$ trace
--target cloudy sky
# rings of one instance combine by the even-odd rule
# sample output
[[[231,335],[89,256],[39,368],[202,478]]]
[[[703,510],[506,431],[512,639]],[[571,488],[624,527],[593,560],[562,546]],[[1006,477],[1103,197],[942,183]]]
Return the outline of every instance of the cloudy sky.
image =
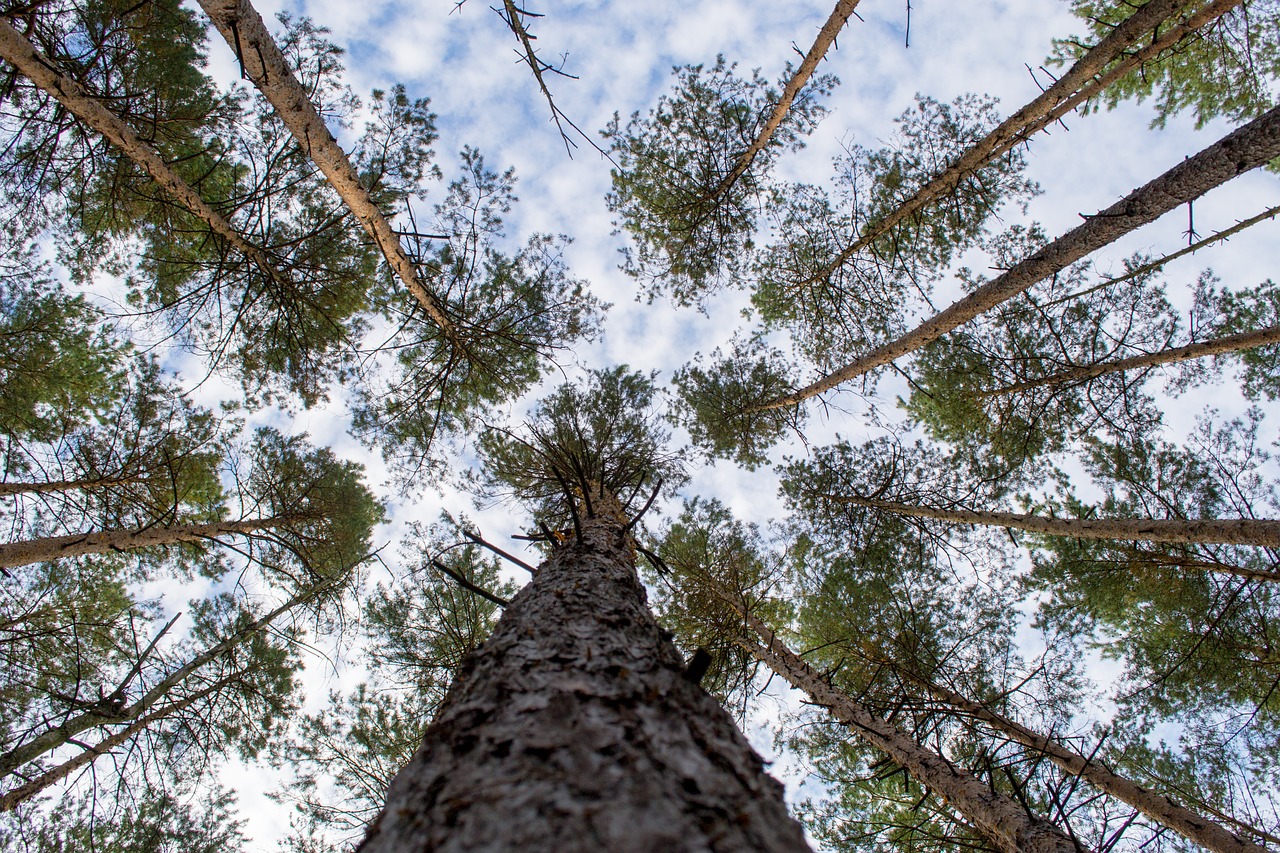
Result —
[[[347,80],[358,94],[404,82],[413,97],[429,96],[439,117],[438,162],[448,177],[464,144],[477,146],[493,168],[516,167],[520,204],[508,219],[513,247],[533,231],[568,234],[575,240],[567,255],[571,274],[589,281],[595,296],[612,304],[602,337],[564,363],[565,372],[624,363],[668,377],[694,354],[724,343],[741,324],[742,293],[725,293],[705,314],[635,301],[636,285],[617,269],[622,238],[615,235],[603,198],[609,187],[609,165],[583,141],[570,159],[530,74],[517,60],[515,40],[485,0],[418,2],[327,0],[294,3],[260,0],[264,18],[281,11],[313,18],[347,49]],[[996,95],[1004,115],[1033,98],[1050,79],[1040,67],[1054,38],[1081,31],[1062,0],[972,0],[968,2],[864,0],[822,68],[842,81],[828,103],[831,111],[805,151],[785,159],[779,166],[788,179],[825,182],[833,155],[852,142],[874,147],[892,132],[892,119],[911,106],[916,91],[946,102],[968,91]],[[526,8],[546,15],[531,25],[543,57],[577,79],[549,76],[558,105],[580,128],[594,135],[615,115],[648,110],[669,84],[672,65],[714,62],[717,53],[776,80],[788,60],[797,61],[831,11],[828,3],[737,0],[618,2],[568,0]],[[1030,175],[1044,189],[1028,214],[1055,236],[1219,137],[1227,128],[1216,123],[1196,132],[1189,118],[1175,119],[1162,131],[1150,131],[1151,109],[1131,104],[1112,113],[1070,118],[1029,147]],[[1169,282],[1192,283],[1200,268],[1211,264],[1228,283],[1251,286],[1269,275],[1280,255],[1273,222],[1234,238],[1228,246],[1170,267]],[[767,523],[779,509],[769,473],[746,474],[724,464],[698,467],[687,492],[717,497],[746,519]],[[1276,177],[1254,173],[1196,204],[1196,223],[1201,235],[1225,227],[1276,202]],[[464,495],[427,493],[394,499],[395,522],[380,534],[390,542],[408,519],[432,520],[439,506],[472,513],[495,541],[515,532],[505,511],[476,512]],[[285,817],[259,797],[271,785],[269,773],[233,774],[253,835],[264,848],[285,828]],[[1162,255],[1180,245],[1186,215],[1178,212],[1138,232],[1109,254],[1118,270],[1120,259],[1138,248]],[[292,426],[364,460],[367,455],[345,434],[341,399],[326,408],[298,415]],[[870,434],[857,399],[839,399],[831,417],[815,419],[810,435],[818,442],[837,432],[857,441]],[[322,700],[331,686],[359,681],[359,671],[316,665],[310,680],[311,700]],[[211,39],[211,65],[224,80],[234,77],[233,57],[215,33]],[[1212,402],[1229,414],[1244,408],[1237,391],[1230,389]],[[1187,427],[1199,404],[1169,412],[1173,428]],[[891,401],[898,389],[886,380],[880,396]],[[939,283],[936,300],[946,305],[949,284]],[[386,478],[370,456],[373,483]]]

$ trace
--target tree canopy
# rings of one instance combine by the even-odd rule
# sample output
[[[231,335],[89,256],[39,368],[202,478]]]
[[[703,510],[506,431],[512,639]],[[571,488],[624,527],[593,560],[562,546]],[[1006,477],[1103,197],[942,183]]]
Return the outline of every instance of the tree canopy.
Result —
[[[1280,846],[1280,476],[1275,454],[1280,331],[1274,191],[1280,155],[1280,3],[1275,0],[1038,0],[1021,4],[680,4],[414,9],[378,0],[345,8],[238,0],[40,0],[0,5],[0,806],[0,845],[13,850],[354,850],[442,708],[459,673],[504,666],[485,639],[552,649],[557,626],[501,617],[517,600],[568,601],[590,625],[566,551],[601,514],[614,520],[618,588],[650,658],[615,676],[702,686],[771,757],[812,843],[827,850],[1185,850],[1255,853]]]

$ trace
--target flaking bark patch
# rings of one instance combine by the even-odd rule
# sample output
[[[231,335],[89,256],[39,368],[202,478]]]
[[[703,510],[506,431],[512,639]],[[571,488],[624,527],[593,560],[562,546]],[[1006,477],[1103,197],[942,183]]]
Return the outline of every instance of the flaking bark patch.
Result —
[[[362,846],[363,853],[476,849],[654,851],[808,850],[801,829],[786,813],[781,785],[764,772],[763,763],[715,700],[684,677],[684,660],[650,614],[636,573],[631,542],[615,519],[599,518],[585,522],[582,539],[560,547],[507,609],[492,637],[466,661],[415,757],[393,782],[384,811]]]

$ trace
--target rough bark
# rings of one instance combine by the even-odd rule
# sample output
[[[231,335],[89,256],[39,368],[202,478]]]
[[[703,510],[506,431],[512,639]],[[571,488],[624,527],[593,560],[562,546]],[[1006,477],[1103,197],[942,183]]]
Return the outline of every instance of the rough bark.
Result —
[[[656,851],[772,851],[808,849],[799,825],[787,815],[780,785],[764,773],[762,762],[714,699],[683,675],[684,661],[650,614],[635,569],[633,544],[619,519],[599,517],[583,520],[581,537],[560,545],[508,607],[490,640],[465,660],[420,749],[391,785],[385,808],[359,849],[364,853],[452,850]]]
[[[1260,330],[1233,335],[1131,357],[1078,366],[1064,371],[981,393],[984,398],[1021,392],[1049,385],[1078,384],[1107,374],[1179,362],[1251,349],[1280,343],[1280,324]]]
[[[798,689],[807,693],[813,702],[827,709],[856,736],[883,752],[921,784],[952,804],[997,848],[1008,853],[1079,853],[1070,838],[1050,823],[1029,813],[1010,797],[996,791],[975,777],[958,768],[944,757],[923,747],[888,721],[873,714],[846,694],[835,689],[793,652],[766,626],[752,615],[744,614],[747,624],[761,640],[744,637],[744,645],[760,660]]]
[[[1085,222],[894,341],[884,344],[798,391],[752,409],[764,411],[795,405],[892,361],[927,344],[982,313],[1019,294],[1045,278],[1183,204],[1189,203],[1224,183],[1280,156],[1280,107],[1275,108],[1164,173],[1105,210],[1086,218]]]
[[[1187,0],[1151,0],[1136,11],[1083,56],[1037,98],[1017,111],[887,215],[873,223],[812,280],[827,279],[852,257],[932,201],[954,190],[968,175],[1022,143],[1136,68],[1240,4],[1244,0],[1217,0],[1169,29],[1142,49],[1124,55],[1142,36],[1188,5]]]
[[[124,551],[189,542],[204,542],[226,535],[241,535],[281,526],[297,519],[278,517],[265,519],[230,521],[153,527],[136,530],[123,529],[34,539],[0,545],[0,568],[10,568],[63,558]]]
[[[383,212],[378,208],[346,155],[311,102],[308,93],[295,76],[260,15],[247,0],[199,0],[200,5],[237,56],[243,72],[266,97],[295,138],[380,249],[388,263],[432,322],[438,326],[457,350],[465,353],[466,345],[441,302],[426,286]]]
[[[190,675],[242,643],[254,634],[268,627],[276,618],[293,609],[307,604],[342,582],[345,576],[339,576],[295,595],[287,601],[193,657],[155,683],[133,703],[126,703],[128,689],[155,643],[142,654],[132,670],[111,693],[93,706],[0,755],[0,779],[23,765],[71,741],[81,733],[97,726],[129,723],[142,718]],[[170,707],[176,712],[181,702]]]
[[[755,158],[766,148],[775,133],[785,119],[795,98],[811,77],[858,5],[859,0],[838,0],[834,10],[821,28],[812,46],[785,86],[781,95],[770,116],[752,143],[739,157],[734,167],[711,194],[711,201],[724,195],[750,167]]]
[[[996,731],[1027,748],[1044,755],[1068,773],[1083,778],[1105,793],[1128,804],[1154,820],[1215,853],[1266,853],[1263,847],[1226,829],[1222,825],[1110,771],[1103,763],[1080,755],[1047,736],[1040,734],[953,691],[896,667],[908,679],[919,684],[943,702],[961,712],[988,724]]]
[[[948,509],[895,502],[849,495],[822,495],[825,499],[903,515],[971,525],[996,526],[1067,538],[1157,542],[1177,544],[1217,544],[1280,547],[1280,519],[1216,519],[1060,518],[999,511],[985,511],[954,508]],[[1273,572],[1263,577],[1277,579]]]
[[[0,17],[0,56],[20,73],[53,97],[70,112],[105,138],[147,174],[176,202],[203,222],[214,232],[246,257],[272,280],[283,282],[287,279],[262,248],[249,242],[188,183],[170,167],[156,150],[137,135],[127,123],[112,113],[79,83],[63,75],[21,34],[4,19]]]

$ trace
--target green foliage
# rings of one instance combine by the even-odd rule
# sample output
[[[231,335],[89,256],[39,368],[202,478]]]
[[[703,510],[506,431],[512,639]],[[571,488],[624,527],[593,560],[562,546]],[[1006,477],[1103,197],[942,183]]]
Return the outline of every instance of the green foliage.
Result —
[[[948,105],[917,94],[915,107],[898,117],[890,144],[874,150],[855,145],[835,160],[831,190],[802,184],[777,188],[769,206],[774,239],[754,256],[753,271],[758,283],[751,299],[768,329],[788,328],[802,353],[823,372],[902,332],[912,307],[928,296],[933,281],[964,251],[984,243],[989,221],[1003,205],[1024,205],[1039,189],[1023,176],[1027,160],[1018,148],[963,177],[952,191],[881,233],[859,252],[841,261],[840,256],[863,236],[880,230],[879,223],[1000,123],[994,98],[969,94]]]
[[[514,499],[530,509],[534,517],[559,530],[569,526],[574,495],[612,494],[626,510],[639,510],[649,489],[660,482],[669,494],[684,482],[682,456],[665,448],[669,435],[661,425],[661,414],[654,410],[655,387],[651,378],[622,366],[590,373],[582,384],[565,384],[535,405],[520,434],[491,428],[481,434],[477,446],[483,466],[475,481],[487,496]]]
[[[1188,109],[1193,111],[1198,129],[1218,117],[1241,123],[1273,107],[1276,82],[1280,75],[1280,43],[1274,34],[1280,25],[1280,4],[1272,0],[1247,0],[1207,26],[1113,84],[1091,107],[1113,109],[1126,99],[1153,99],[1156,113],[1152,126],[1163,127],[1170,117]],[[1106,36],[1115,25],[1132,14],[1132,4],[1115,0],[1072,0],[1072,11],[1086,23],[1095,39]],[[1056,40],[1051,64],[1064,65],[1074,61],[1088,49],[1081,39]]]
[[[704,369],[701,356],[675,373],[673,380],[679,394],[672,413],[673,422],[689,431],[695,445],[711,458],[728,458],[752,470],[768,461],[767,453],[789,429],[798,432],[805,415],[797,406],[762,410],[754,408],[795,390],[794,370],[780,350],[768,346],[763,337],[757,336],[735,338],[728,357],[723,357],[719,349],[712,352],[710,364]]]
[[[633,239],[622,269],[646,282],[650,299],[664,293],[681,306],[697,305],[722,286],[738,279],[750,250],[760,205],[769,195],[769,171],[780,153],[797,150],[827,110],[818,103],[838,82],[831,76],[815,76],[798,95],[778,128],[740,176],[730,184],[725,184],[766,123],[780,95],[754,70],[749,80],[735,74],[736,65],[719,56],[714,66],[692,65],[673,68],[676,84],[644,118],[635,112],[624,128],[617,114],[603,133],[614,161],[613,188],[606,199],[619,227]]]
[[[35,809],[26,810],[9,826],[0,828],[0,846],[13,853],[77,853],[84,851],[103,853],[233,853],[247,849],[243,821],[237,814],[234,793],[216,786],[198,793],[187,790],[150,786],[136,795],[109,808],[93,797],[64,797],[44,815]]]
[[[1081,263],[1038,285],[916,352],[912,368],[912,391],[901,406],[936,439],[957,447],[957,457],[993,476],[1012,478],[1035,473],[1046,455],[1066,450],[1079,438],[1105,426],[1114,429],[1146,428],[1160,419],[1142,385],[1150,369],[1029,387],[1019,387],[1068,370],[1175,347],[1205,336],[1195,313],[1188,325],[1172,310],[1156,272],[1112,278],[1099,276],[1090,263]],[[1044,239],[1038,229],[1013,228],[997,242],[996,265],[1006,268],[1037,249]],[[960,274],[967,290],[978,288],[984,280],[965,270]],[[1148,259],[1137,255],[1124,262],[1128,271],[1143,267]]]
[[[1200,315],[1196,338],[1203,339],[1253,332],[1280,324],[1280,289],[1269,279],[1254,287],[1236,290],[1220,287],[1220,280],[1207,271],[1200,277],[1195,292],[1196,314]],[[1187,363],[1182,366],[1170,384],[1172,389],[1179,392],[1220,379],[1223,366],[1228,360],[1238,361],[1240,369],[1238,374],[1241,390],[1248,399],[1256,403],[1265,398],[1271,402],[1280,397],[1277,379],[1280,374],[1280,346],[1269,345]]]
[[[1275,572],[1278,567],[1272,550],[1239,546],[1171,545],[1152,543],[1090,542],[1035,536],[1034,566],[1026,584],[1042,597],[1040,623],[1096,647],[1103,655],[1123,661],[1122,708],[1141,727],[1172,719],[1212,728],[1229,727],[1232,716],[1250,717],[1246,742],[1262,756],[1280,745],[1280,707],[1274,689],[1280,666],[1275,654],[1278,595],[1275,582],[1247,576],[1250,571]],[[1087,465],[1105,491],[1103,500],[1091,507],[1068,495],[1059,505],[1075,515],[1199,518],[1256,517],[1276,507],[1276,495],[1267,452],[1257,444],[1258,412],[1214,427],[1205,419],[1188,447],[1176,447],[1152,438],[1108,442],[1094,438]]]
[[[469,343],[466,352],[458,351],[435,324],[424,318],[418,305],[401,297],[386,307],[396,329],[380,349],[395,354],[389,378],[376,377],[356,388],[355,430],[369,445],[378,447],[406,478],[431,473],[439,458],[433,451],[440,438],[457,437],[474,428],[488,410],[519,397],[555,365],[555,358],[578,342],[595,338],[604,307],[588,293],[584,282],[569,277],[562,257],[567,238],[536,234],[514,255],[503,254],[496,245],[504,237],[503,217],[515,202],[513,169],[500,175],[487,168],[479,152],[468,148],[461,153],[463,176],[450,184],[445,200],[435,206],[433,229],[447,238],[438,246],[420,249],[431,288],[443,301]]]
[[[386,519],[382,504],[361,481],[363,466],[356,462],[339,460],[329,447],[313,448],[305,435],[286,437],[269,427],[256,430],[251,449],[251,465],[241,489],[244,516],[276,520],[277,524],[257,538],[254,556],[269,572],[284,575],[296,587],[344,576],[369,556],[372,528]]]
[[[119,363],[126,358],[128,350],[101,313],[82,296],[71,296],[52,280],[48,269],[37,260],[34,248],[7,246],[0,275],[0,380],[5,392],[0,397],[0,434],[9,440],[46,442],[91,420],[120,395],[123,378]]]
[[[780,585],[783,573],[781,561],[755,526],[741,523],[720,501],[695,499],[685,501],[680,517],[659,534],[655,551],[665,565],[665,570],[652,569],[647,575],[654,593],[650,603],[665,628],[671,631],[678,646],[690,657],[697,648],[709,652],[713,662],[700,684],[727,706],[736,707],[745,715],[757,666],[753,656],[738,643],[748,629],[738,608],[744,608],[768,624],[785,623],[789,609]]]

